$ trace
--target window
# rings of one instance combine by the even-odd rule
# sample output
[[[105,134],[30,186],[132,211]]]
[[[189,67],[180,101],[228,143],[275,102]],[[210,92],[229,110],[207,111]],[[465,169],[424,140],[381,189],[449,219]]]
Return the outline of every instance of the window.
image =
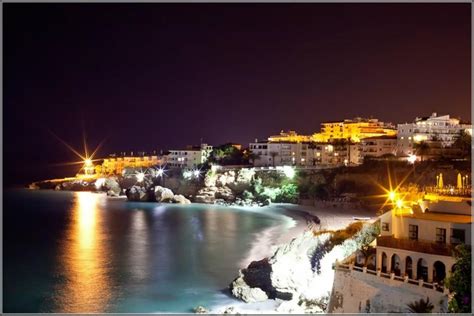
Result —
[[[446,229],[442,228],[436,228],[436,242],[441,243],[446,243]]]
[[[465,243],[465,230],[461,229],[452,229],[451,242],[453,244]]]
[[[413,240],[417,240],[418,238],[418,225],[413,225],[409,224],[409,239]]]
[[[382,231],[389,231],[389,223],[385,222],[382,222],[382,226],[381,227]]]

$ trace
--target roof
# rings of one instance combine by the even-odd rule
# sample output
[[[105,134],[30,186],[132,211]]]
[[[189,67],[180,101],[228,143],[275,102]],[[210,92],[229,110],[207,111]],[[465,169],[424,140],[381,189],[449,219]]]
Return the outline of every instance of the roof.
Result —
[[[385,139],[397,140],[397,136],[395,135],[381,135],[383,136],[366,137],[362,139],[361,140],[361,141],[366,140],[370,140],[368,141],[372,140]]]
[[[466,215],[461,215],[457,214],[426,212],[425,213],[419,212],[415,212],[412,214],[396,214],[397,217],[413,218],[417,219],[434,221],[447,222],[455,223],[468,224],[472,223],[472,216]]]

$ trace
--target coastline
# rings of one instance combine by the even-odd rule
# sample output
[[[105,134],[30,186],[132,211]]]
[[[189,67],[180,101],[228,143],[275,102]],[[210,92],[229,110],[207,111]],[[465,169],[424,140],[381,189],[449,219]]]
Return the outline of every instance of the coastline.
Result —
[[[336,230],[344,228],[361,217],[368,217],[372,218],[376,216],[374,212],[364,209],[349,209],[327,208],[303,205],[279,203],[275,203],[268,206],[258,208],[259,211],[282,215],[288,218],[288,222],[268,228],[257,234],[256,239],[252,244],[246,256],[240,263],[241,269],[247,267],[252,261],[256,261],[273,255],[275,248],[280,245],[289,243],[298,236],[311,229],[322,230]],[[277,310],[278,306],[285,301],[277,299],[269,299],[262,302],[246,303],[232,296],[221,293],[217,303],[209,308],[209,313],[224,313],[228,308],[233,308],[233,312],[243,313],[247,314],[251,313],[264,314],[280,314]],[[238,275],[238,270],[235,275],[230,277],[229,281]],[[319,224],[314,223],[316,218],[319,222]]]

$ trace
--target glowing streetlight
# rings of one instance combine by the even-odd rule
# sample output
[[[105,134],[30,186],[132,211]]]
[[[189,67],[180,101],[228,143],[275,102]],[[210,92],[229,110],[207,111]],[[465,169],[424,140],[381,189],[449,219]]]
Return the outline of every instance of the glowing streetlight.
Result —
[[[390,191],[388,194],[389,199],[393,202],[394,201],[396,197],[396,193],[394,191]]]
[[[404,204],[403,200],[399,199],[396,201],[396,204],[397,208],[401,208],[405,205]]]
[[[138,182],[143,182],[145,177],[145,174],[142,172],[140,172],[136,174],[137,183]]]
[[[157,176],[162,177],[164,174],[164,169],[160,167],[160,168],[157,169]]]
[[[291,179],[295,176],[295,171],[293,167],[289,166],[283,166],[283,172],[285,175],[287,177]]]
[[[410,154],[407,159],[409,163],[414,164],[416,162],[417,158],[417,156],[413,154]]]
[[[199,178],[200,174],[200,170],[196,169],[193,171],[193,176],[197,178]]]
[[[88,166],[92,165],[92,160],[88,158],[89,159],[85,159],[84,162],[86,166]]]

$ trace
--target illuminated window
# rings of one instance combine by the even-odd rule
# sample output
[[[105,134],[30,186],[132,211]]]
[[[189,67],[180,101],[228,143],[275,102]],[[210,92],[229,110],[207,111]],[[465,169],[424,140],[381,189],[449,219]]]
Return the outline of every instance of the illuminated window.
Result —
[[[436,228],[436,242],[441,243],[446,243],[446,229],[442,228]]]

